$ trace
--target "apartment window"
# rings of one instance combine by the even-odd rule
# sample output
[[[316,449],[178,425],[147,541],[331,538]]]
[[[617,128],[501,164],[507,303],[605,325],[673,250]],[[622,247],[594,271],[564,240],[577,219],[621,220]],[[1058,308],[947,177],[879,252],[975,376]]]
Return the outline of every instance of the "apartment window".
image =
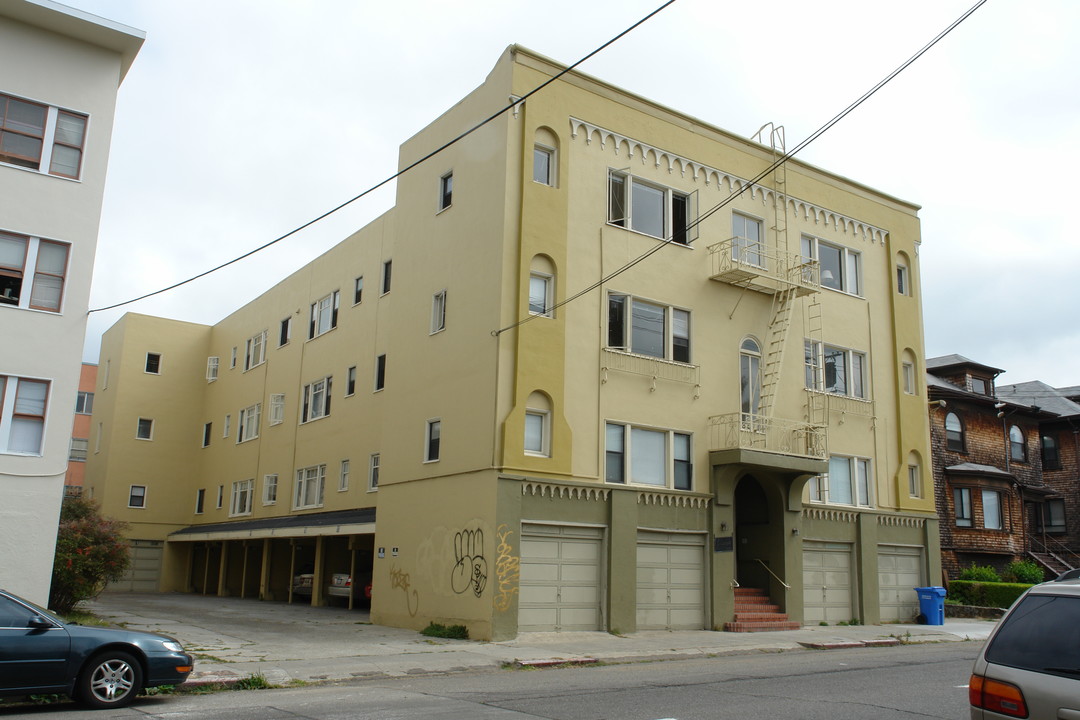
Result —
[[[285,411],[285,394],[270,394],[270,413],[269,424],[272,426],[283,423]]]
[[[311,305],[311,314],[309,332],[309,339],[317,337],[336,327],[337,323],[339,300],[339,291],[334,291]]]
[[[524,454],[546,457],[550,456],[549,436],[550,432],[550,413],[539,411],[527,411],[525,415],[524,442]]]
[[[296,480],[296,490],[294,498],[294,509],[303,509],[323,506],[326,465],[321,465],[304,468],[297,471]]]
[[[276,504],[277,500],[278,474],[264,474],[262,501],[263,505],[271,505]]]
[[[438,207],[440,211],[444,210],[452,205],[453,182],[453,174],[450,172],[440,177],[439,188],[439,202]]]
[[[441,421],[437,419],[427,421],[425,433],[425,462],[434,462],[440,460]]]
[[[227,413],[224,420],[223,429],[223,438],[227,438],[230,436],[231,426],[231,415]]]
[[[803,235],[801,241],[802,257],[806,260],[817,260],[820,268],[820,281],[822,286],[855,295],[862,296],[861,265],[861,254],[846,247],[835,245],[811,236]]]
[[[207,361],[206,377],[207,383],[217,381],[219,374],[219,357],[215,356],[210,356]]]
[[[1041,444],[1042,460],[1044,469],[1049,470],[1060,469],[1061,465],[1060,460],[1060,456],[1057,437],[1050,435],[1043,435],[1041,438]]]
[[[351,396],[355,394],[356,378],[356,366],[350,366],[347,371],[346,396]]]
[[[688,490],[692,474],[692,464],[690,460],[690,434],[645,428],[615,423],[606,423],[605,481],[615,483],[631,483]]]
[[[237,363],[238,353],[236,345],[231,348],[230,365],[230,369],[236,368]]]
[[[918,498],[922,497],[922,486],[920,469],[918,465],[913,464],[908,465],[909,497]]]
[[[431,324],[430,335],[444,330],[446,325],[446,309],[447,293],[445,289],[433,295],[432,302]]]
[[[88,453],[89,444],[88,439],[82,438],[72,438],[70,444],[69,461],[76,462],[86,462]]]
[[[533,181],[539,183],[550,186],[554,186],[554,149],[543,146],[535,145],[533,155]]]
[[[224,485],[219,485],[217,490],[216,509],[222,509],[224,500]]]
[[[289,343],[291,339],[291,334],[292,316],[284,318],[280,321],[279,330],[279,342],[278,347],[281,347]]]
[[[954,501],[955,523],[957,527],[972,527],[972,519],[971,488],[954,488],[953,493]]]
[[[965,452],[964,433],[963,425],[959,417],[954,413],[951,412],[946,415],[945,424],[946,446],[948,450],[959,452]]]
[[[371,455],[369,467],[369,490],[377,490],[379,483],[380,459],[380,455],[377,453]]]
[[[332,378],[328,376],[305,386],[303,390],[303,398],[301,422],[306,422],[330,415],[330,405]]]
[[[261,414],[261,403],[257,403],[239,411],[238,416],[238,432],[237,443],[245,442],[259,437],[259,429]]]
[[[388,260],[383,263],[382,286],[381,294],[384,295],[389,293],[391,288],[392,268],[392,260]]]
[[[835,394],[866,399],[866,357],[864,353],[828,345],[816,341],[806,340],[804,346],[805,379],[807,388]]]
[[[346,459],[341,461],[338,492],[347,491],[349,487],[350,461]]]
[[[1026,445],[1023,431],[1016,425],[1012,425],[1009,429],[1009,436],[1010,458],[1015,461],[1026,462]]]
[[[739,263],[747,264],[758,267],[766,267],[766,256],[764,243],[763,224],[761,220],[737,213],[732,213],[732,259]]]
[[[378,356],[376,361],[375,384],[375,391],[381,391],[385,386],[386,364],[386,355],[384,354]]]
[[[695,208],[696,193],[691,195],[649,182],[621,171],[609,171],[609,204],[608,223],[654,237],[686,245],[696,238],[696,229],[692,231],[690,226],[696,215]]]
[[[988,389],[989,385],[985,379],[977,377],[970,377],[970,384],[972,392],[983,395],[989,395]]]
[[[153,419],[143,418],[139,418],[137,422],[137,429],[136,438],[143,440],[152,440],[153,436]]]
[[[204,424],[202,440],[202,447],[208,447],[211,443],[212,422],[208,422]]]
[[[90,392],[79,391],[77,395],[76,407],[75,412],[78,414],[84,414],[88,415],[92,414],[93,407],[94,393]]]
[[[870,463],[869,459],[854,457],[830,456],[828,475],[812,479],[810,485],[810,497],[812,501],[868,507],[871,503],[871,484]]]
[[[913,363],[906,361],[902,363],[902,373],[903,393],[913,395],[916,393],[915,380],[915,371]]]
[[[252,497],[253,493],[254,480],[249,479],[232,483],[232,490],[229,516],[247,515],[251,514],[253,501]]]
[[[553,278],[549,275],[534,273],[529,276],[529,314],[552,317],[553,295]]]
[[[131,485],[129,488],[129,494],[128,507],[133,508],[144,508],[146,505],[146,486],[138,485]]]
[[[204,514],[205,494],[205,490],[206,489],[202,488],[197,490],[196,502],[195,507],[195,514]]]
[[[752,338],[745,338],[740,345],[740,407],[743,423],[754,423],[752,416],[756,416],[760,410],[761,384],[761,350],[757,342]]]
[[[362,303],[363,283],[363,276],[355,278],[354,293],[354,305]]]
[[[43,436],[49,386],[49,382],[0,375],[0,452],[18,454],[41,455]]]
[[[609,299],[608,344],[611,348],[683,363],[690,363],[689,311],[683,310],[649,302],[621,294],[610,294]]]
[[[897,288],[898,293],[902,295],[910,295],[911,293],[908,268],[902,264],[898,264],[896,268]]]
[[[0,93],[0,162],[15,165],[42,173],[47,164],[49,174],[71,178],[79,178],[84,146],[87,116],[25,100]],[[51,137],[53,142],[49,144],[45,141]]]
[[[246,340],[244,371],[246,371],[265,362],[266,347],[268,331],[265,330]]]
[[[161,366],[161,354],[149,352],[146,354],[144,370],[149,374],[160,374]]]
[[[0,304],[21,308],[58,312],[61,306],[70,246],[66,244],[0,231]]]
[[[1067,531],[1065,516],[1065,501],[1062,499],[1050,499],[1045,502],[1042,510],[1043,522],[1043,528],[1048,532],[1062,533]]]
[[[997,491],[984,489],[981,493],[982,497],[983,511],[983,520],[984,528],[999,530],[1003,529],[1003,520],[1001,504],[1001,494]]]

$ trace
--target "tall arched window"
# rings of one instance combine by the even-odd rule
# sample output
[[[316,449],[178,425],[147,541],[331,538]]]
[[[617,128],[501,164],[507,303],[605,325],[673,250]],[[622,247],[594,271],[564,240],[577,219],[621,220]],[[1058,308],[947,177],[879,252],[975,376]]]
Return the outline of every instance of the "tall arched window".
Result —
[[[747,338],[741,343],[740,351],[741,412],[745,415],[755,415],[759,413],[761,384],[760,372],[761,352],[757,341],[752,338]]]
[[[945,420],[946,446],[948,450],[960,452],[964,452],[964,431],[962,423],[959,417],[954,413],[949,412],[946,416]]]
[[[1026,461],[1026,445],[1023,431],[1016,425],[1012,425],[1009,430],[1010,459],[1018,461]]]

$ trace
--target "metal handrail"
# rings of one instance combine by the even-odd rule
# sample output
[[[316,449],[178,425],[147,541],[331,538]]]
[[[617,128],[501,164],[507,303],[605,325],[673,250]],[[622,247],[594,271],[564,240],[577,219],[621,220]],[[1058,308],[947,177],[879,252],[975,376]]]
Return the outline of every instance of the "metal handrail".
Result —
[[[768,565],[760,558],[755,558],[756,562],[760,563],[769,573],[771,575],[786,589],[791,589],[791,586],[789,585],[782,579],[774,573]]]

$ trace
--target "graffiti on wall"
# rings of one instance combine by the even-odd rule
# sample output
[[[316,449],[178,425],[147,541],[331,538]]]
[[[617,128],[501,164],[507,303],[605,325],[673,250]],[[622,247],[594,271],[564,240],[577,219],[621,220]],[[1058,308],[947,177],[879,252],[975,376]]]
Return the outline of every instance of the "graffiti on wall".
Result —
[[[418,610],[418,594],[417,590],[411,587],[410,575],[400,569],[396,565],[392,565],[390,571],[391,589],[400,589],[404,592],[406,601],[406,609],[411,617],[416,617]]]
[[[454,555],[455,563],[451,572],[451,587],[455,593],[461,594],[471,589],[476,597],[480,597],[486,586],[488,571],[488,565],[483,553],[483,532],[480,528],[473,530],[463,530],[456,533],[454,540]]]
[[[520,558],[513,554],[513,547],[509,540],[513,532],[504,524],[500,524],[496,532],[498,540],[496,548],[496,577],[498,588],[498,592],[494,600],[494,605],[497,610],[503,612],[509,609],[513,597],[519,590],[519,568]]]

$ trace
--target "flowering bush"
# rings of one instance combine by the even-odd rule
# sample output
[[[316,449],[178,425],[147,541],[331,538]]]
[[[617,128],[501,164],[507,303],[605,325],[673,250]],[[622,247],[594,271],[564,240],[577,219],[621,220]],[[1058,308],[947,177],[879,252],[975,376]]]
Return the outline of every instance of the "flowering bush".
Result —
[[[123,536],[126,524],[102,516],[96,504],[84,498],[69,497],[64,499],[61,510],[49,601],[49,608],[58,613],[68,613],[81,601],[96,597],[108,582],[119,580],[127,569],[130,561],[128,545]]]

